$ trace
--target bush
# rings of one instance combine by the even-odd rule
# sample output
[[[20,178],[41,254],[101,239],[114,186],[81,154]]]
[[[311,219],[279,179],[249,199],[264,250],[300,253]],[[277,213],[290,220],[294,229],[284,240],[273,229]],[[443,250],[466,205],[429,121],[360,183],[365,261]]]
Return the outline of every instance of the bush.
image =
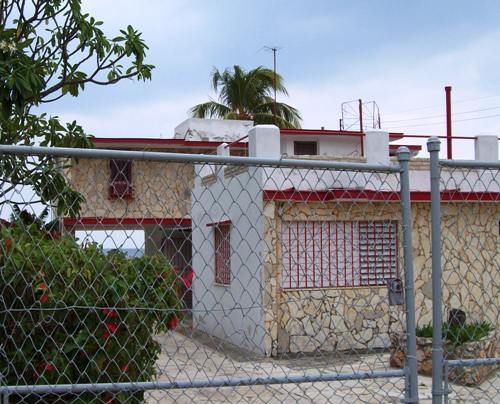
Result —
[[[80,247],[73,238],[46,231],[36,224],[24,225],[20,221],[0,228],[0,366],[6,385],[150,381],[155,375],[155,364],[161,348],[153,336],[176,327],[179,321],[178,311],[183,308],[177,293],[177,279],[167,260],[161,256],[129,258],[120,252],[105,254],[100,246],[91,243]],[[94,398],[101,402],[135,402],[143,400],[143,392],[121,392],[116,394],[104,393],[97,395],[88,393],[63,397],[63,401],[91,402]],[[44,396],[46,402],[55,402],[54,397]],[[22,401],[40,401],[39,397],[32,399],[24,397]]]
[[[468,342],[478,341],[487,336],[494,328],[490,323],[486,321],[477,322],[461,325],[451,325],[447,322],[443,322],[443,339],[448,341],[457,346],[462,345]],[[430,338],[433,334],[433,328],[430,323],[421,327],[417,327],[416,333],[417,337],[423,337]]]

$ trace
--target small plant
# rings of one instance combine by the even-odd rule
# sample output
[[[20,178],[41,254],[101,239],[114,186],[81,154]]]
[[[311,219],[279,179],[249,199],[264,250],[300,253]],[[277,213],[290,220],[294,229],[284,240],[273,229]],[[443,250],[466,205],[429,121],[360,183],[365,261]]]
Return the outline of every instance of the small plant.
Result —
[[[445,339],[449,341],[455,345],[462,345],[468,342],[478,341],[487,336],[494,328],[490,323],[486,321],[477,322],[461,325],[450,325],[447,323],[443,323],[443,335]]]
[[[433,333],[433,328],[431,324],[429,323],[421,327],[417,325],[416,332],[417,337],[423,337],[428,338],[432,337]]]
[[[71,237],[48,231],[36,221],[29,223],[20,219],[0,226],[0,367],[5,385],[20,385],[128,382],[149,381],[155,376],[155,365],[161,349],[154,336],[174,328],[179,324],[179,313],[183,307],[177,292],[179,288],[178,279],[165,257],[159,256],[129,257],[119,252],[105,254],[100,246],[93,243],[81,246]],[[143,391],[95,394],[85,393],[78,396],[79,402],[142,402]],[[78,398],[70,395],[59,397],[49,396],[23,397],[22,402],[72,402]]]
[[[487,336],[494,328],[491,323],[485,321],[480,322],[474,322],[462,325],[451,325],[447,322],[443,322],[443,339],[448,341],[457,346],[462,345],[468,342],[478,341]],[[433,336],[433,328],[430,323],[423,326],[417,327],[416,332],[417,337],[422,337],[429,338]]]

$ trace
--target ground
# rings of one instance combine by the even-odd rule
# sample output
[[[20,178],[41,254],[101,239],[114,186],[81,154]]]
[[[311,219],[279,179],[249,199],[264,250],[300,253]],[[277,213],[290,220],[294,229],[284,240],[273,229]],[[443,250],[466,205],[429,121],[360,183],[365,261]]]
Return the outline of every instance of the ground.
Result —
[[[368,370],[388,370],[389,354],[384,352],[361,355],[321,354],[280,358],[264,358],[247,353],[202,334],[194,333],[185,328],[175,332],[159,336],[158,340],[162,346],[162,352],[158,362],[158,380],[190,380],[224,376],[242,377],[247,376],[286,375],[309,373],[317,371],[350,373]],[[231,402],[274,403],[289,402],[312,403],[398,403],[403,398],[404,382],[402,378],[363,380],[258,386],[246,386],[238,387],[151,391],[146,394],[148,403],[224,403]],[[488,380],[479,388],[468,388],[451,385],[450,402],[490,403],[500,399],[500,376],[497,372],[496,377]],[[431,378],[419,376],[419,394],[421,403],[431,403]]]

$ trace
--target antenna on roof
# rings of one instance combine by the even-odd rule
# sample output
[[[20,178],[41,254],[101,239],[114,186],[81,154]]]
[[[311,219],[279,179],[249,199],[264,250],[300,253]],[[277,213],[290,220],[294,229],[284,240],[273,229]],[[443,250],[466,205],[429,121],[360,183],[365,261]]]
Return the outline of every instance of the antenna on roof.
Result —
[[[364,102],[360,99],[356,100],[348,101],[341,103],[341,119],[339,120],[340,130],[352,130],[351,128],[359,127],[359,131],[362,132],[368,129],[380,129],[381,127],[380,110],[376,102],[372,101]]]
[[[274,94],[273,115],[273,119],[275,126],[276,124],[276,72],[277,56],[277,52],[283,47],[273,46],[264,46],[263,48],[264,50],[273,52],[273,70],[274,74],[273,83]]]

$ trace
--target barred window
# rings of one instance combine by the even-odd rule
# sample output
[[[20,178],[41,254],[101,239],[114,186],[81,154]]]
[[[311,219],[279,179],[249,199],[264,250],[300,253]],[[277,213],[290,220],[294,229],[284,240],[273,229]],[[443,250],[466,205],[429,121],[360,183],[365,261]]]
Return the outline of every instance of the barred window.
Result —
[[[132,180],[132,161],[128,160],[122,160],[112,159],[110,162],[110,170],[109,193],[110,199],[130,199],[133,197]]]
[[[231,255],[230,232],[231,224],[226,222],[222,222],[214,225],[214,237],[215,259],[215,283],[225,285],[229,285],[231,281]]]
[[[283,264],[282,287],[287,288],[355,287],[360,286],[373,286],[386,284],[387,280],[398,276],[397,239],[397,221],[283,221],[281,236]]]

